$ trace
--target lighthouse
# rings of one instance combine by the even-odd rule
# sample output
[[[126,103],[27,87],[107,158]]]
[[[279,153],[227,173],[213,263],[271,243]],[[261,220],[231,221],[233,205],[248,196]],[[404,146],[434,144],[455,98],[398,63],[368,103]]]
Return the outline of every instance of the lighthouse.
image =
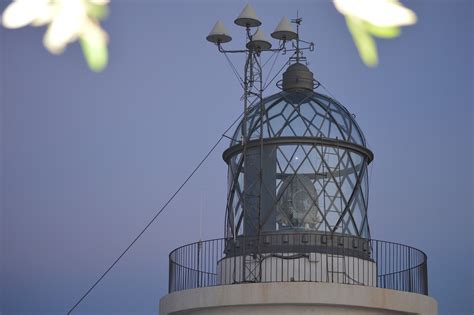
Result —
[[[321,93],[318,88],[320,84],[306,64],[305,51],[313,51],[314,44],[301,39],[299,32],[302,19],[282,19],[271,36],[278,43],[274,46],[265,36],[261,28],[262,23],[251,6],[247,5],[233,23],[245,30],[246,43],[244,48],[231,50],[224,47],[233,39],[222,22],[218,22],[207,37],[223,54],[241,53],[246,59],[241,84],[244,91],[242,116],[229,137],[229,145],[221,156],[228,167],[224,230],[223,238],[192,243],[176,249],[169,254],[169,294],[160,300],[160,314],[400,314],[437,314],[437,303],[428,294],[427,257],[422,251],[406,245],[373,239],[370,230],[368,211],[369,184],[367,167],[374,159],[374,154],[367,146],[365,136],[350,111],[335,99]],[[263,95],[269,83],[262,80],[265,67],[261,57],[266,54],[285,54],[287,58],[282,75],[275,76],[280,92],[267,96]]]

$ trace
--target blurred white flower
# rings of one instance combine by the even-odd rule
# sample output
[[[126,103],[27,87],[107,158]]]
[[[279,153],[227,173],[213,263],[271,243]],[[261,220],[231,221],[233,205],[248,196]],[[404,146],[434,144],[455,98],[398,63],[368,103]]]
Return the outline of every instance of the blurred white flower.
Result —
[[[341,14],[356,17],[373,25],[381,27],[402,26],[415,24],[417,20],[416,14],[411,10],[405,7],[398,0],[334,0],[334,4],[336,8]]]
[[[361,57],[365,64],[372,67],[378,65],[378,56],[376,43],[373,37],[392,38],[399,36],[401,26],[411,25],[416,23],[417,17],[413,11],[405,7],[397,0],[333,0],[335,6],[338,11],[345,16],[346,22]]]
[[[2,17],[2,24],[8,28],[19,28],[29,25],[36,26],[49,25],[43,40],[44,45],[51,53],[56,54],[62,53],[68,44],[80,39],[84,54],[88,63],[92,70],[100,71],[106,66],[108,57],[107,46],[108,37],[106,32],[100,27],[99,20],[105,17],[107,13],[107,5],[110,0],[14,0],[4,11]]]

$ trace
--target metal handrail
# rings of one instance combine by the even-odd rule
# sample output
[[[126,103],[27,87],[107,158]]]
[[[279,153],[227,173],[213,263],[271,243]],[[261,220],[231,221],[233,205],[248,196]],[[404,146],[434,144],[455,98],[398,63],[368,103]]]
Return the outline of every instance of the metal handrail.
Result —
[[[427,258],[425,253],[413,247],[397,243],[378,240],[358,238],[353,236],[315,233],[282,233],[266,234],[259,237],[240,237],[233,239],[222,238],[197,242],[179,247],[169,254],[169,293],[187,289],[248,282],[332,282],[344,284],[362,285],[423,294],[428,295]]]

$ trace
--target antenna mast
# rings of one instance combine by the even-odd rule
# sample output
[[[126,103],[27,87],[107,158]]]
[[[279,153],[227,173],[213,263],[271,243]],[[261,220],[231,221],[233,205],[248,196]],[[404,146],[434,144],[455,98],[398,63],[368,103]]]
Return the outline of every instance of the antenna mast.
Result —
[[[243,80],[236,74],[243,89],[243,96],[242,96],[244,111],[241,127],[241,139],[231,139],[242,146],[242,158],[240,162],[248,170],[253,169],[256,173],[255,180],[251,183],[244,181],[242,210],[244,222],[232,224],[232,231],[227,231],[235,242],[238,235],[243,235],[243,241],[244,250],[255,253],[245,258],[242,271],[244,282],[259,282],[261,278],[261,266],[262,260],[259,249],[260,243],[259,239],[262,228],[262,220],[261,216],[262,198],[265,189],[264,184],[264,134],[263,123],[266,111],[263,99],[263,93],[267,85],[263,87],[263,66],[261,56],[267,53],[272,53],[277,56],[289,52],[294,52],[289,59],[298,62],[302,59],[301,54],[302,50],[313,50],[314,44],[305,42],[309,46],[300,48],[299,29],[302,20],[299,16],[291,21],[286,17],[282,19],[271,36],[279,41],[277,48],[272,48],[272,44],[266,39],[261,27],[262,23],[251,6],[247,5],[234,22],[238,26],[245,28],[246,43],[245,48],[232,50],[224,49],[223,44],[230,42],[232,38],[222,22],[218,21],[207,37],[207,40],[217,45],[218,51],[224,54],[231,63],[228,54],[245,54]],[[254,130],[248,130],[248,114],[250,110],[257,109],[257,105],[259,110],[259,118],[258,133]],[[235,217],[234,208],[231,200],[228,199],[226,220],[230,220]],[[254,248],[245,249],[247,245],[245,240],[246,236],[257,237],[257,243]],[[259,140],[259,147],[248,148],[248,141]],[[250,139],[252,132],[259,135],[257,139]],[[296,33],[290,23],[296,24],[297,29]],[[291,43],[291,48],[287,48],[287,43]],[[255,164],[257,157],[260,164]],[[232,68],[235,72],[235,67],[231,64]]]

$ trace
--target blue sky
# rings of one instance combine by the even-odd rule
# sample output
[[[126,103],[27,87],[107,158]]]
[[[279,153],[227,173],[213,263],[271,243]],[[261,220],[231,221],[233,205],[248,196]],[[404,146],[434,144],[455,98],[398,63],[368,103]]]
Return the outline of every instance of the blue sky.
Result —
[[[239,45],[240,30],[231,23],[246,3],[239,1],[118,1],[111,3],[111,14],[104,24],[110,36],[110,64],[102,74],[88,71],[78,44],[73,44],[59,57],[50,55],[41,44],[44,28],[0,29],[1,158],[1,258],[2,314],[64,314],[125,247],[183,180],[241,110],[241,91],[225,60],[204,38],[218,18],[225,22],[236,40],[232,44]],[[369,216],[373,238],[403,243],[422,249],[428,254],[430,294],[438,300],[441,315],[472,314],[473,308],[473,119],[473,3],[469,1],[426,1],[405,1],[419,16],[418,25],[403,29],[401,37],[393,40],[378,40],[380,66],[374,69],[367,68],[360,61],[343,19],[328,1],[252,1],[264,25],[264,31],[269,35],[282,15],[295,16],[297,8],[304,19],[302,36],[316,43],[316,51],[307,55],[311,70],[339,101],[355,114],[376,158],[371,166]],[[202,239],[222,237],[224,228],[226,168],[220,154],[228,143],[222,143],[203,168],[131,251],[78,308],[77,314],[152,314],[157,312],[159,299],[168,291],[168,254],[172,249],[200,238],[199,212],[203,219]],[[266,95],[278,92],[273,86]]]

